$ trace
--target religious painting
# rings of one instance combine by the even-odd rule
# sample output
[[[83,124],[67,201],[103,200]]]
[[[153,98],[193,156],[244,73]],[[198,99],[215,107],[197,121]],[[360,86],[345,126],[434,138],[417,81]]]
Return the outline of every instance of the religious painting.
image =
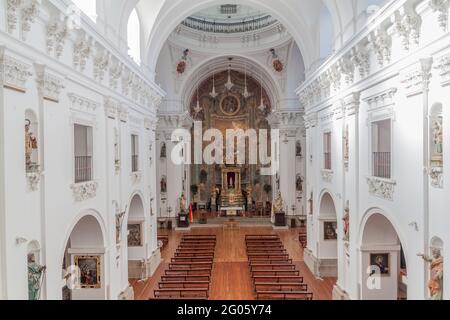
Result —
[[[74,259],[75,266],[79,267],[80,275],[79,279],[81,288],[92,289],[101,288],[101,283],[100,279],[101,269],[100,256],[75,256]]]
[[[140,223],[134,223],[132,224],[128,224],[128,246],[131,247],[142,247],[142,224]]]
[[[324,222],[324,240],[337,240],[337,222],[335,221],[328,221]]]
[[[384,275],[389,275],[390,273],[390,257],[389,253],[371,253],[370,256],[370,265],[371,275],[377,274]]]
[[[228,94],[221,99],[220,105],[222,113],[228,116],[232,116],[237,114],[240,110],[240,101],[239,97],[233,94]]]

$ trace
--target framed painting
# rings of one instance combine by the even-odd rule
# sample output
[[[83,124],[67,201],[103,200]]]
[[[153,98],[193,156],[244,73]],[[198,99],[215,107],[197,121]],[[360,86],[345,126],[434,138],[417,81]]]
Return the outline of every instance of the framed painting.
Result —
[[[142,238],[142,224],[140,223],[131,223],[133,224],[128,224],[128,246],[131,247],[142,247],[143,243]]]
[[[101,271],[101,267],[100,256],[75,256],[74,259],[75,266],[79,268],[80,272],[79,279],[81,288],[93,289],[97,288],[101,288],[101,276],[100,278]]]
[[[337,240],[337,222],[335,221],[325,221],[324,224],[324,240],[328,241],[331,240]]]
[[[370,256],[370,265],[371,275],[378,274],[386,276],[390,275],[390,254],[388,253],[371,253]]]

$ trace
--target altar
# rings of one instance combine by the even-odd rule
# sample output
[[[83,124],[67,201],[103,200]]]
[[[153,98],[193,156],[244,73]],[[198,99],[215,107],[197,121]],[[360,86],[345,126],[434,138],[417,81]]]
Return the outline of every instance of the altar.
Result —
[[[242,193],[241,182],[241,169],[236,167],[223,167],[222,170],[222,196],[220,210],[223,213],[227,216],[237,216],[241,214],[244,209],[245,200]]]

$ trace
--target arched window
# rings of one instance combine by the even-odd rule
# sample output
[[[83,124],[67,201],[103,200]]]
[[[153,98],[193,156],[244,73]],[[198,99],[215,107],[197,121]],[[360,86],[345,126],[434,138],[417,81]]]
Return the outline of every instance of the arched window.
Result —
[[[140,24],[138,15],[136,9],[133,9],[129,18],[127,28],[127,36],[128,46],[129,50],[128,53],[133,60],[138,64],[140,64],[141,60],[140,36]]]
[[[75,5],[84,13],[94,22],[96,22],[97,18],[97,1],[93,0],[72,0]]]

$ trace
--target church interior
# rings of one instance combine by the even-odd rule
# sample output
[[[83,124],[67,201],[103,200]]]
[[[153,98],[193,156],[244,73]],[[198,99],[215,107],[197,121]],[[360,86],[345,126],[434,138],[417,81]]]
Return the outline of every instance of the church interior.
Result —
[[[446,300],[450,297],[449,248],[450,237],[449,196],[450,166],[450,41],[449,20],[450,0],[191,0],[0,0],[0,300]]]

